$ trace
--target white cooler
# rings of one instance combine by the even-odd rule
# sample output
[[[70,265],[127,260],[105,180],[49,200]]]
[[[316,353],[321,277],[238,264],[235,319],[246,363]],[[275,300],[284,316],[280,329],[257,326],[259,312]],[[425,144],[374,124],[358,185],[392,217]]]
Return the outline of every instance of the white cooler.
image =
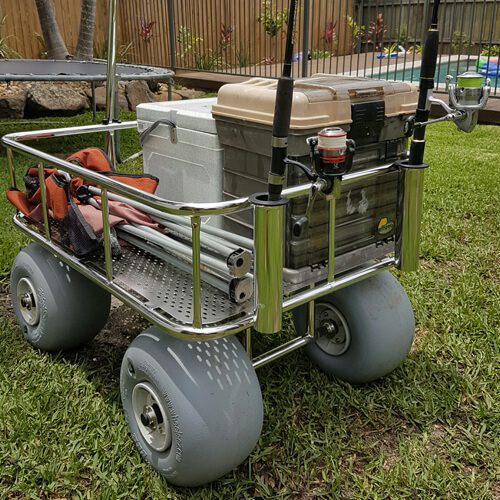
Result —
[[[150,133],[143,143],[144,161],[144,172],[159,177],[158,195],[172,201],[197,202],[216,202],[222,200],[224,152],[219,142],[215,122],[211,115],[212,105],[216,103],[217,98],[207,98],[179,101],[141,104],[137,108],[138,130],[140,134],[159,120],[169,120],[176,125],[174,134],[170,126],[161,124]]]

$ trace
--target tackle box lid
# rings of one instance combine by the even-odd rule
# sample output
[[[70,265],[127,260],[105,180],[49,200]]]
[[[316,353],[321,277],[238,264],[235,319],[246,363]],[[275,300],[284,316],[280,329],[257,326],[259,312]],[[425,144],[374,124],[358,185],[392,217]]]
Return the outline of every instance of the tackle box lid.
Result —
[[[406,82],[387,81],[368,78],[322,74],[317,74],[308,78],[295,80],[291,120],[291,129],[307,129],[351,123],[351,104],[372,101],[385,100],[385,113],[387,117],[410,114],[415,112],[418,99],[417,86]],[[219,91],[217,101],[212,107],[212,113],[215,118],[224,117],[271,126],[273,122],[277,80],[264,78],[253,78],[242,83],[223,85]]]
[[[215,122],[212,116],[211,111],[212,105],[216,103],[216,98],[203,98],[201,99],[193,99],[178,101],[171,101],[147,103],[141,104],[137,106],[137,118],[138,122],[144,122],[153,123],[160,120],[166,119],[171,121],[181,128],[213,134],[217,133]],[[139,125],[139,129],[144,128]]]

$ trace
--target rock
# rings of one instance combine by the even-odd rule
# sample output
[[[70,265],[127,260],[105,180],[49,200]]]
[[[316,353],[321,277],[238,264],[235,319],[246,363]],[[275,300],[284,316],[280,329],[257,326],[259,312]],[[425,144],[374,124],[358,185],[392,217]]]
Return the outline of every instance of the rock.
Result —
[[[148,85],[145,81],[132,81],[127,83],[125,87],[126,95],[129,104],[129,108],[131,111],[135,111],[138,104],[150,102],[154,102],[155,100],[154,94],[150,91]]]
[[[98,87],[95,92],[96,100],[96,106],[97,110],[101,111],[102,110],[106,110],[106,87]],[[119,87],[118,92],[118,97],[119,107],[120,111],[129,111],[129,105],[127,99],[125,95],[125,90]]]
[[[168,101],[168,90],[163,90],[156,94],[155,95],[155,101],[159,102]],[[183,99],[181,95],[174,91],[172,91],[171,100],[172,101],[178,101]]]
[[[160,82],[157,80],[147,80],[147,85],[151,92],[156,93],[160,91]]]
[[[176,89],[176,92],[180,95],[181,95],[183,99],[193,99],[202,98],[206,96],[206,93],[202,91],[191,89],[186,88],[182,88],[180,89]]]
[[[25,117],[42,116],[71,116],[81,112],[89,108],[89,102],[85,92],[81,87],[75,87],[69,84],[63,83],[53,83],[37,82],[28,92],[25,110]]]
[[[0,118],[23,118],[25,109],[27,94],[27,90],[22,88],[15,88],[11,89],[7,88],[0,91]]]

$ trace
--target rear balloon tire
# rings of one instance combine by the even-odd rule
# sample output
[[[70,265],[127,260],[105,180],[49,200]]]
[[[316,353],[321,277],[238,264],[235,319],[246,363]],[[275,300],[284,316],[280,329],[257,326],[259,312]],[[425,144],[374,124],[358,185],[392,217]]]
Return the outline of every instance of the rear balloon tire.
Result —
[[[315,321],[316,339],[305,347],[306,352],[310,359],[324,371],[342,380],[355,384],[372,382],[390,373],[404,361],[411,347],[415,329],[414,315],[408,298],[402,286],[390,272],[385,271],[377,275],[339,290],[315,302]],[[294,311],[294,319],[297,332],[303,335],[307,330],[307,305]]]
[[[65,264],[38,244],[32,243],[21,251],[16,257],[11,270],[10,293],[15,315],[25,338],[33,345],[42,350],[49,351],[59,351],[73,349],[89,341],[97,335],[107,321],[111,302],[110,294]]]
[[[187,487],[199,486],[215,480],[234,469],[246,459],[257,443],[262,428],[263,410],[261,391],[253,366],[241,344],[233,337],[208,341],[186,341],[171,337],[152,327],[135,338],[126,352],[122,364],[120,382],[122,402],[126,419],[133,439],[143,458],[148,462],[172,484]]]

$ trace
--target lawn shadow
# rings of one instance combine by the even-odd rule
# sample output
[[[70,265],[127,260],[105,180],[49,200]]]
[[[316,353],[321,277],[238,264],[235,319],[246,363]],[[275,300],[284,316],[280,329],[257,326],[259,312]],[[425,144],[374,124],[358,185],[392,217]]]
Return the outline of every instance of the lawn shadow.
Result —
[[[99,334],[89,343],[74,351],[70,351],[58,354],[61,358],[72,363],[78,363],[88,374],[88,378],[94,385],[99,393],[105,398],[119,399],[120,367],[125,352],[129,344],[135,337],[150,325],[147,321],[128,307],[113,299],[110,315],[107,322]]]
[[[78,364],[87,374],[88,380],[92,382],[98,392],[106,399],[119,400],[119,385],[121,361],[130,342],[149,325],[143,318],[125,305],[113,300],[109,318],[102,330],[92,341],[74,350],[55,353],[44,353],[55,359],[59,359],[74,364]],[[14,314],[7,286],[0,290],[0,314],[17,325]],[[25,343],[27,348],[36,349],[23,340],[21,331],[19,330],[19,340]]]

